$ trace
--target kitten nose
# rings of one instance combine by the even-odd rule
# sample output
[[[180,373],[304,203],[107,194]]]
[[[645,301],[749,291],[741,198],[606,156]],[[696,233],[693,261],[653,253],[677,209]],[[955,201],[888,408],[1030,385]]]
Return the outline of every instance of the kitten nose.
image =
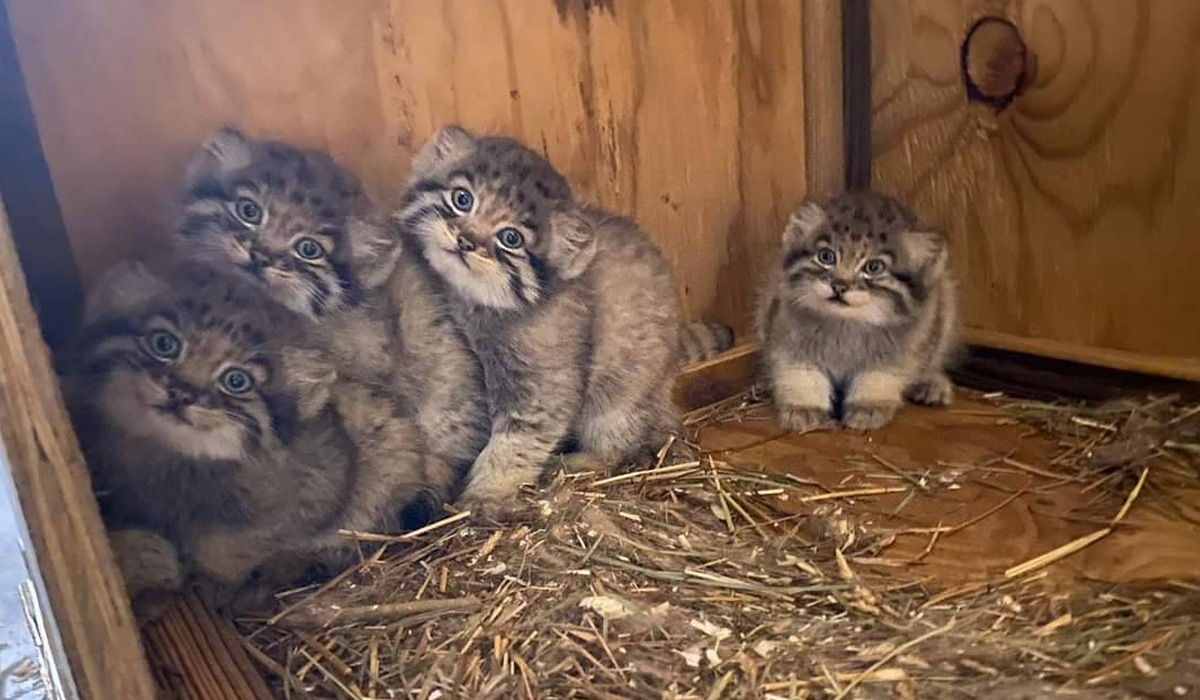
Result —
[[[177,385],[168,388],[168,400],[172,405],[179,406],[189,406],[195,402],[195,396],[193,392],[186,388]]]
[[[473,252],[478,246],[466,236],[460,234],[457,238],[458,249],[462,252]]]
[[[843,296],[848,289],[848,285],[844,282],[836,281],[831,283],[832,290],[836,296]]]
[[[264,254],[257,251],[251,251],[250,255],[252,263],[257,267],[261,268],[269,266],[269,258]]]

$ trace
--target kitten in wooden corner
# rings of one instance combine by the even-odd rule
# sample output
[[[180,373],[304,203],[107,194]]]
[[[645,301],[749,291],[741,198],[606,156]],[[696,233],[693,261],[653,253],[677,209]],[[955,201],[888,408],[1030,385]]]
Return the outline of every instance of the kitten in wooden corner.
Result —
[[[313,566],[340,567],[357,553],[354,541],[339,535],[340,530],[397,533],[423,512],[447,499],[458,474],[427,451],[416,424],[412,406],[378,387],[338,376],[330,360],[295,336],[294,317],[269,303],[255,288],[200,267],[179,264],[159,271],[126,260],[105,273],[90,294],[77,350],[65,365],[63,384],[121,570],[136,608],[146,594],[175,592],[190,579],[210,604],[252,610]]]
[[[945,370],[960,346],[956,288],[948,266],[946,242],[940,234],[920,228],[914,215],[895,199],[872,192],[856,192],[821,201],[805,201],[791,215],[783,233],[780,263],[770,271],[758,299],[755,324],[763,349],[763,365],[784,427],[799,432],[831,427],[840,422],[850,429],[869,430],[887,425],[905,398],[921,404],[948,405],[954,391]]]

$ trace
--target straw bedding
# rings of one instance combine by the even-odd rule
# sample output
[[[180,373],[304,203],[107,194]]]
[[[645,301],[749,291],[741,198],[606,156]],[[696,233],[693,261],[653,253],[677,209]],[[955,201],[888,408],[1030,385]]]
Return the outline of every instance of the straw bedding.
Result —
[[[523,493],[524,515],[501,526],[459,513],[399,539],[354,532],[363,552],[361,563],[322,585],[281,593],[277,610],[240,623],[252,654],[289,698],[527,698],[667,699],[770,698],[1035,698],[1062,693],[1077,697],[1175,697],[1200,691],[1200,588],[1184,580],[1136,590],[1083,581],[1064,591],[1047,576],[1048,566],[1112,533],[1136,501],[1183,519],[1194,515],[1173,505],[1172,490],[1196,487],[1200,448],[1200,408],[1173,396],[1086,406],[1028,402],[990,396],[997,412],[1052,437],[1063,449],[1052,464],[1032,467],[1096,494],[1090,507],[1103,524],[1094,533],[1014,567],[996,580],[940,589],[900,567],[875,567],[896,534],[848,516],[843,501],[906,489],[905,484],[831,491],[792,476],[737,469],[681,439],[671,441],[653,462],[619,474],[557,473],[546,486]],[[753,391],[689,417],[691,428],[763,414],[763,400]],[[926,553],[936,548],[939,532],[933,532]]]

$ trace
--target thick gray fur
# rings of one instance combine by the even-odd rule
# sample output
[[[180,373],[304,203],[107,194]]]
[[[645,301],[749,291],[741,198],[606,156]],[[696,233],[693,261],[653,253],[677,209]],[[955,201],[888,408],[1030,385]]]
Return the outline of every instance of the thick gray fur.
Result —
[[[140,624],[153,620],[162,613],[172,597],[183,591],[186,580],[186,572],[175,546],[165,537],[154,530],[133,527],[108,531],[109,541],[136,618]]]
[[[327,355],[292,335],[295,326],[255,289],[234,278],[187,264],[156,272],[136,263],[122,263],[106,273],[92,292],[78,348],[65,373],[64,384],[106,520],[113,530],[140,528],[159,533],[175,547],[186,571],[221,603],[235,593],[257,599],[245,584],[257,569],[263,591],[297,577],[308,565],[337,563],[353,553],[352,541],[338,535],[340,529],[399,532],[405,510],[448,497],[455,474],[426,450],[409,406],[367,384],[339,377]],[[221,380],[233,367],[247,371],[254,380],[253,390],[234,395],[221,389]],[[154,338],[166,330],[184,344],[175,359],[154,356]]]
[[[251,138],[230,127],[214,132],[190,163],[176,239],[181,254],[241,274],[278,302],[293,310],[314,340],[331,353],[341,375],[395,392],[415,407],[417,421],[431,452],[465,471],[486,443],[488,428],[482,398],[482,373],[450,316],[441,281],[402,248],[400,238],[383,215],[379,217],[356,179],[326,154],[278,142]],[[237,203],[247,196],[266,213],[259,225],[249,225],[238,215]],[[325,255],[311,262],[298,255],[296,245],[307,236],[320,242]]]
[[[791,215],[784,231],[780,261],[768,274],[757,304],[756,329],[763,346],[763,363],[784,426],[800,432],[828,426],[838,419],[852,429],[875,429],[888,423],[904,398],[932,405],[945,405],[952,400],[952,385],[945,371],[959,349],[957,299],[943,236],[921,228],[911,212],[895,200],[872,192],[845,194],[828,201],[803,202]]]
[[[417,155],[405,199],[395,217],[408,243],[452,291],[452,314],[483,367],[492,438],[471,468],[463,500],[469,506],[495,512],[512,506],[519,484],[536,482],[554,452],[572,443],[584,454],[612,466],[657,446],[679,423],[671,398],[671,384],[680,359],[679,326],[672,276],[659,251],[633,222],[574,201],[568,183],[547,161],[511,138],[475,136],[457,127],[445,127]],[[497,236],[510,227],[521,234],[521,246],[503,246]],[[463,188],[471,191],[469,212],[454,208],[454,199]]]

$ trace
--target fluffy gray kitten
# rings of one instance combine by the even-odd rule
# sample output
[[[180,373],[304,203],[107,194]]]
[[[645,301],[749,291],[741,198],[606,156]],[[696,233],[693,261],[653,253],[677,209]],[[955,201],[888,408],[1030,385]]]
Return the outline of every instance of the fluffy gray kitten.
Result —
[[[770,272],[757,306],[756,328],[763,347],[763,360],[783,426],[799,432],[823,427],[839,416],[847,427],[864,430],[878,428],[889,422],[904,397],[924,404],[945,405],[952,400],[952,385],[945,371],[958,347],[957,293],[947,266],[947,251],[943,236],[920,228],[913,214],[896,200],[873,192],[849,193],[824,202],[805,201],[791,215],[783,234],[781,264]]]
[[[453,315],[483,367],[491,426],[491,439],[472,467],[463,499],[472,507],[499,511],[512,504],[519,484],[535,482],[555,450],[571,445],[611,466],[661,444],[666,435],[679,427],[670,391],[680,357],[680,330],[672,275],[656,246],[631,221],[574,201],[567,181],[545,159],[514,140],[501,137],[477,137],[457,127],[443,128],[414,159],[410,183],[397,219],[406,241],[451,289]]]
[[[440,280],[401,247],[399,235],[390,229],[385,217],[377,216],[357,180],[325,154],[274,141],[251,138],[225,127],[213,133],[191,161],[176,239],[182,254],[239,274],[306,320],[308,332],[334,355],[340,374],[389,388],[411,402],[431,451],[465,470],[487,442],[487,427],[479,367],[450,316]]]
[[[338,529],[399,531],[406,510],[421,507],[425,498],[446,499],[455,474],[440,461],[427,455],[408,407],[360,382],[341,379],[325,356],[289,335],[294,327],[251,287],[199,267],[177,266],[160,275],[137,263],[123,263],[106,272],[90,296],[79,349],[63,380],[106,521],[113,530],[145,529],[159,533],[175,547],[184,566],[222,603],[241,590],[255,571],[266,575],[261,584],[268,588],[290,580],[312,563],[334,563],[351,554],[353,543],[337,535]]]

